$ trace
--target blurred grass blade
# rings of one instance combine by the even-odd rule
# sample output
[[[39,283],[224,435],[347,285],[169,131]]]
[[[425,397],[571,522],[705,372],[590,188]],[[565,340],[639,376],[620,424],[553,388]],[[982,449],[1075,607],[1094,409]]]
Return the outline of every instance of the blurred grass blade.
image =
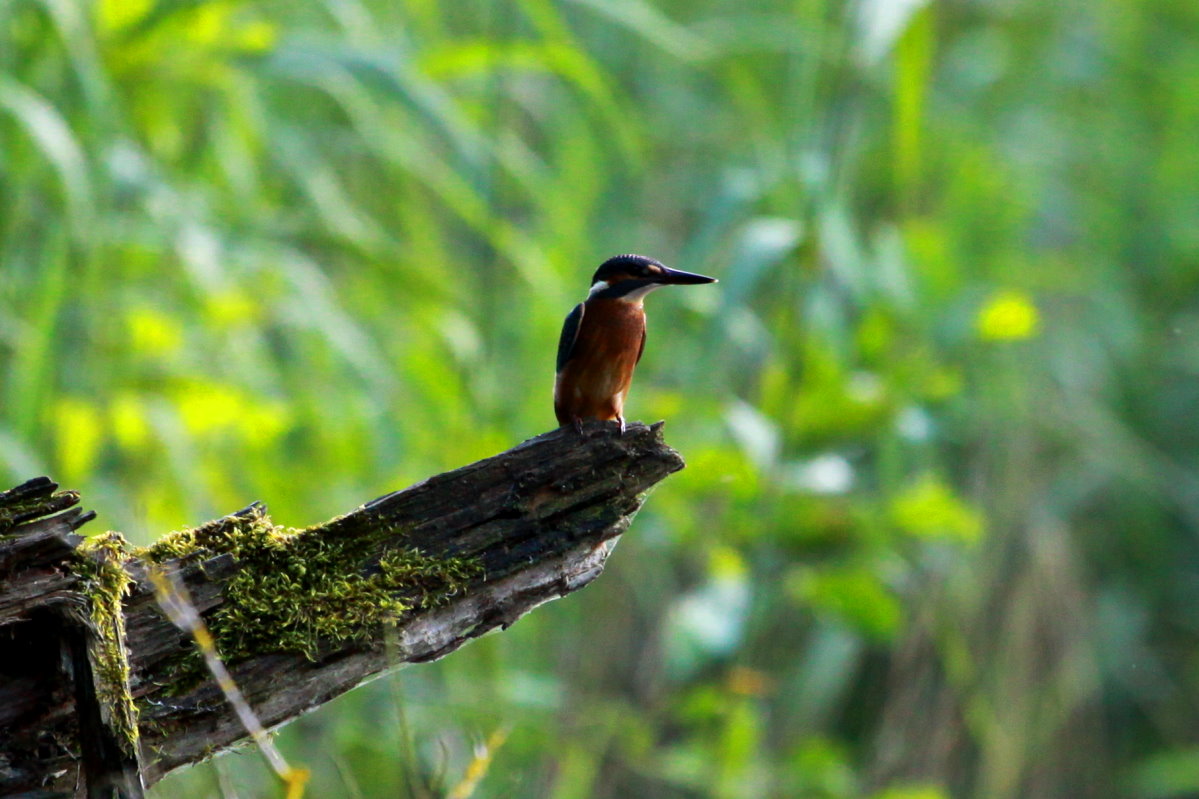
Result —
[[[94,214],[92,189],[86,156],[78,141],[62,115],[48,100],[11,78],[0,73],[0,110],[5,112],[20,125],[53,167],[58,177],[63,196],[66,202],[67,220],[76,237],[83,238],[90,230]]]

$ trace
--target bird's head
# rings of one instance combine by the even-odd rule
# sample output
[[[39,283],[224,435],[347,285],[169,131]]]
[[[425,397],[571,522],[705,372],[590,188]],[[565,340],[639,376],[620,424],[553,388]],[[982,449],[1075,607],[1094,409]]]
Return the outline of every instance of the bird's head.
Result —
[[[600,265],[592,279],[591,297],[598,296],[638,301],[651,291],[664,285],[682,285],[718,282],[714,278],[669,268],[653,258],[632,254],[625,254],[610,258]]]

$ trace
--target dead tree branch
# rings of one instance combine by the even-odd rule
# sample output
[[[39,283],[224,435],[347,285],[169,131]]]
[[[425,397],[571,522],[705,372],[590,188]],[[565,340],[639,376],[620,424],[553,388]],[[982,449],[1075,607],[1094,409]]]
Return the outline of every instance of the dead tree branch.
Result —
[[[0,731],[0,797],[38,790],[80,795],[136,795],[141,787],[127,782],[131,765],[145,785],[245,738],[245,731],[207,673],[195,667],[194,644],[157,607],[147,568],[174,570],[213,631],[233,677],[265,726],[277,726],[341,694],[384,668],[438,659],[491,629],[505,628],[535,606],[581,588],[601,573],[612,542],[626,530],[650,488],[684,464],[661,438],[660,426],[631,425],[622,437],[611,423],[593,423],[582,431],[554,430],[495,456],[374,500],[339,518],[303,531],[279,531],[259,503],[136,552],[110,536],[102,548],[81,546],[75,530],[93,516],[74,507],[79,498],[42,477],[0,496]],[[117,618],[104,621],[101,589],[117,577]],[[111,625],[122,618],[126,632],[123,650],[105,646]],[[86,636],[88,656],[79,661],[80,645],[63,631],[68,628]],[[122,738],[122,692],[135,723]],[[265,613],[280,633],[255,624]],[[335,617],[344,604],[346,618],[328,625],[323,614]],[[294,582],[310,593],[286,596]],[[78,673],[88,663],[99,676],[87,675]]]

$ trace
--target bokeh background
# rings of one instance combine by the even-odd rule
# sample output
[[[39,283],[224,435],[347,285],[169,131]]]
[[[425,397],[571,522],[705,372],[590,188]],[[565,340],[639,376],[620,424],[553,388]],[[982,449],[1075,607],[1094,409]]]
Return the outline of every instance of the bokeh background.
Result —
[[[495,453],[554,426],[549,394],[559,325],[603,257],[630,250],[721,278],[719,286],[664,290],[649,299],[650,339],[629,404],[630,419],[659,420],[690,465],[657,489],[595,584],[444,660],[383,677],[283,729],[278,740],[290,759],[313,770],[312,797],[870,797],[874,799],[1199,796],[1199,5],[1191,0],[858,0],[275,0],[0,0],[0,484],[50,473],[138,544],[263,499],[282,524],[309,525],[427,476]],[[271,797],[280,791],[255,752],[243,750],[166,779],[152,797]]]

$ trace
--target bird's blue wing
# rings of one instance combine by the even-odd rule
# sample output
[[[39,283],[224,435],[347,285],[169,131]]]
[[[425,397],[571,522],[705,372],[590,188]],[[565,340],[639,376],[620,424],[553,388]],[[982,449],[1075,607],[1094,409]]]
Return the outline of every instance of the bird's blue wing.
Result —
[[[580,326],[584,313],[584,304],[580,303],[569,313],[564,322],[560,338],[557,356],[556,371],[560,372],[573,355],[575,344],[577,340]]]

